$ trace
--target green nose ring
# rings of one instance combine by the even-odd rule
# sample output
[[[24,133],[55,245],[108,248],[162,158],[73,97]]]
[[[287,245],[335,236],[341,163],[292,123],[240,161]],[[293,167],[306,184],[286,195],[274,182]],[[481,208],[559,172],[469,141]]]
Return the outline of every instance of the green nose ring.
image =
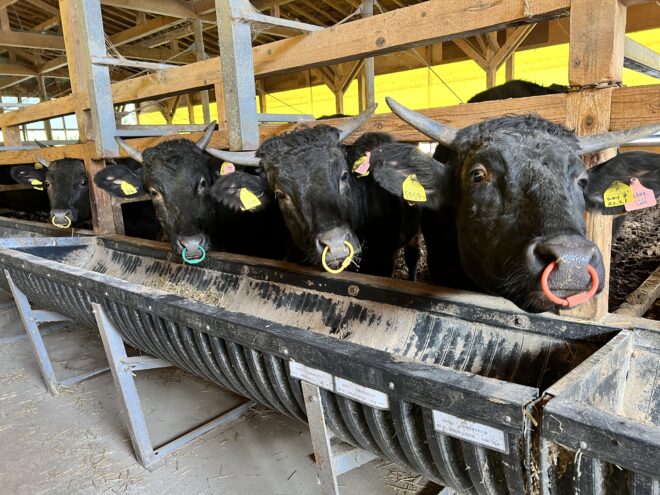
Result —
[[[204,248],[200,245],[199,248],[202,252],[202,256],[200,258],[194,259],[188,259],[186,256],[187,250],[188,249],[184,247],[184,248],[181,255],[184,262],[189,264],[194,265],[198,264],[205,260],[206,256],[206,252]]]

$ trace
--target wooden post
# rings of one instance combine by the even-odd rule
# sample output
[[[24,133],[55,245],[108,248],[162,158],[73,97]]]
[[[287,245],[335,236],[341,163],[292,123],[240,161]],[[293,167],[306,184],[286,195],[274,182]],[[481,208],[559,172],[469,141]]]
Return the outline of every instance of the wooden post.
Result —
[[[95,139],[96,151],[90,154],[88,147],[84,159],[90,190],[94,231],[99,234],[114,233],[123,233],[123,222],[120,205],[112,201],[110,195],[97,188],[93,180],[95,174],[105,167],[105,161],[98,156],[118,156],[118,149],[113,137],[116,131],[109,76],[107,67],[92,67],[91,57],[101,50],[105,51],[105,40],[103,32],[100,5],[92,0],[60,0],[60,9],[63,34],[67,57],[72,92],[74,96],[89,93],[91,111],[86,111],[79,105],[76,110],[80,139],[83,143]]]
[[[48,99],[45,81],[45,77],[37,77],[38,82],[38,86],[41,103],[47,101]],[[52,133],[52,129],[51,124],[49,118],[44,121],[44,128],[47,140],[53,140]]]
[[[195,45],[195,52],[197,61],[207,60],[207,56],[205,51],[202,24],[201,20],[198,19],[193,21]],[[201,92],[201,102],[203,114],[203,122],[206,126],[209,124],[211,120],[210,116],[209,93],[208,89]]]
[[[362,104],[359,108],[361,112],[364,110],[375,102],[375,68],[374,57],[365,58],[361,73],[363,76],[358,80],[358,84],[360,87],[360,80],[363,91],[362,98]],[[373,16],[374,8],[374,0],[363,0],[361,6],[363,17],[369,17]]]
[[[620,82],[622,77],[626,16],[627,7],[617,0],[573,0],[571,4],[570,33],[569,80],[571,87],[582,87],[586,85],[598,85],[605,89],[585,89],[567,94],[567,124],[569,128],[574,128],[579,136],[609,131],[610,124],[612,84]],[[590,319],[598,319],[605,315],[608,309],[609,281],[609,269],[611,254],[612,217],[594,213],[586,213],[587,236],[599,246],[605,266],[606,277],[604,290],[595,298],[571,311],[565,311],[564,314]],[[616,154],[616,149],[610,149],[585,157],[585,163],[589,167],[608,159]]]
[[[336,90],[335,92],[334,90],[335,102],[335,109],[336,113],[341,114],[345,113],[344,112],[344,93],[340,90]]]

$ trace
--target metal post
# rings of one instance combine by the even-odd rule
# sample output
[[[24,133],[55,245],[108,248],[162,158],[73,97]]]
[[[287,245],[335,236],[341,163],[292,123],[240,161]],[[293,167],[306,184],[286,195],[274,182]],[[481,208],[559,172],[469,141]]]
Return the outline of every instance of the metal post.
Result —
[[[229,146],[231,150],[253,150],[259,147],[259,130],[255,98],[256,92],[252,52],[251,29],[249,23],[242,19],[242,13],[251,11],[251,6],[247,0],[215,0],[218,29],[226,115]]]
[[[123,408],[127,417],[129,433],[139,463],[148,470],[156,467],[171,453],[217,427],[229,424],[242,416],[255,403],[248,401],[224,413],[202,425],[160,447],[154,449],[148,431],[134,379],[134,371],[163,368],[174,366],[167,361],[149,356],[127,357],[125,347],[122,339],[99,304],[92,303],[93,309],[115,385],[121,398]]]
[[[115,139],[116,127],[109,70],[106,65],[92,63],[94,58],[107,58],[106,45],[100,4],[99,0],[76,0],[81,31],[80,42],[82,46],[81,55],[85,65],[89,64],[90,70],[87,85],[90,104],[90,111],[92,123],[92,134],[94,138],[97,155],[101,157],[111,157],[118,156],[119,150]]]
[[[194,20],[193,23],[194,30],[195,48],[196,58],[198,62],[204,60],[208,57],[205,52],[203,35],[202,22],[201,20]],[[201,102],[203,113],[204,124],[209,125],[211,120],[209,102],[209,94],[208,90],[201,91]]]
[[[301,384],[303,393],[316,463],[318,476],[321,486],[321,491],[322,495],[339,495],[338,483],[330,441],[330,434],[325,421],[325,416],[322,404],[320,391],[319,387],[301,380]]]
[[[5,275],[22,321],[35,352],[41,372],[46,384],[48,390],[51,395],[55,396],[62,390],[74,384],[99,375],[108,371],[107,367],[94,370],[70,378],[62,381],[58,381],[42,337],[39,328],[39,323],[67,321],[67,318],[59,314],[50,311],[36,310],[32,309],[26,295],[16,286],[7,270],[5,270]]]

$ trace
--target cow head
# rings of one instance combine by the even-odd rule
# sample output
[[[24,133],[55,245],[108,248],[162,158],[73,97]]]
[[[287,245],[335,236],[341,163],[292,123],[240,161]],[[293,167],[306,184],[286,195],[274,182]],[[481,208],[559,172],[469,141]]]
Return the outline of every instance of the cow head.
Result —
[[[57,227],[66,228],[74,225],[78,225],[91,220],[91,211],[88,180],[83,161],[76,159],[63,159],[50,162],[39,157],[38,163],[33,166],[16,166],[11,169],[11,176],[16,182],[30,185],[39,190],[46,190],[49,198],[51,222]]]
[[[522,308],[531,311],[543,311],[556,307],[548,298],[548,291],[564,299],[591,289],[597,273],[599,292],[604,284],[604,268],[601,254],[596,245],[585,237],[584,213],[587,207],[601,207],[604,192],[614,179],[624,181],[636,177],[659,194],[658,163],[638,162],[624,168],[615,162],[586,170],[579,155],[604,149],[657,131],[660,126],[650,126],[637,130],[579,138],[571,131],[536,116],[504,116],[458,130],[437,123],[388,99],[388,104],[399,117],[451,150],[447,163],[440,163],[409,145],[385,145],[373,151],[372,158],[375,179],[392,194],[402,195],[405,180],[411,176],[424,189],[426,200],[418,205],[437,210],[449,208],[455,211],[460,255],[463,268],[471,278],[489,292],[507,297]],[[542,291],[541,279],[544,272],[549,273],[546,291]]]
[[[99,187],[120,198],[130,198],[146,192],[153,202],[157,216],[176,253],[185,255],[188,260],[201,259],[210,247],[210,235],[215,219],[215,204],[210,194],[213,178],[209,168],[211,157],[203,151],[208,144],[215,126],[215,121],[206,130],[203,136],[197,143],[184,139],[166,141],[140,152],[117,137],[118,142],[128,155],[140,164],[121,164],[109,166],[97,173],[94,180]]]
[[[350,157],[358,153],[358,147],[363,152],[392,139],[382,134],[367,134],[350,147],[342,146],[342,141],[364,123],[375,110],[375,106],[359,116],[352,119],[339,128],[322,125],[298,130],[272,138],[264,142],[255,153],[248,156],[208,149],[209,152],[222,159],[245,165],[259,165],[263,173],[260,177],[262,184],[257,189],[260,193],[267,189],[277,202],[293,239],[312,264],[321,264],[322,257],[331,269],[337,269],[346,260],[360,255],[360,243],[356,231],[359,221],[359,211],[363,208],[359,196],[355,194],[359,181],[351,171]],[[221,189],[220,181],[214,188],[217,199],[229,207],[238,204],[235,197],[241,189]],[[248,179],[253,180],[255,176],[249,176],[244,172],[236,172],[224,180],[235,181]]]

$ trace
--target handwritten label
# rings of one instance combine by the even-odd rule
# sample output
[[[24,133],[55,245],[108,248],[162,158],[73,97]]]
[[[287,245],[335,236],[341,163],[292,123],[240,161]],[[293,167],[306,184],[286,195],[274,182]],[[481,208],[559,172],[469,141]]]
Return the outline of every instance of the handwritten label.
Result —
[[[439,432],[460,439],[505,453],[508,453],[508,447],[506,435],[504,431],[479,423],[470,421],[442,412],[433,410],[433,419],[434,429]]]
[[[654,191],[648,188],[644,187],[638,179],[632,177],[630,187],[633,193],[633,200],[625,204],[625,211],[633,211],[655,206],[657,203],[655,196]]]
[[[120,187],[123,193],[127,196],[137,194],[138,191],[135,186],[126,181],[122,180],[120,183]]]
[[[410,202],[427,202],[426,193],[423,186],[419,183],[415,174],[410,174],[404,181],[402,185],[403,197],[406,200]]]
[[[232,163],[226,161],[221,164],[220,171],[220,175],[222,176],[230,174],[235,172],[235,165]]]
[[[353,172],[361,176],[365,176],[369,175],[370,163],[370,152],[366,152],[366,154],[355,161],[352,168]]]
[[[239,195],[242,205],[242,210],[250,210],[255,208],[261,205],[261,201],[259,199],[256,195],[246,188],[241,188]]]
[[[32,186],[35,190],[38,190],[43,191],[43,182],[37,179],[31,179],[30,182]]]
[[[335,377],[335,391],[339,394],[378,409],[389,410],[389,399],[386,393],[363,386],[342,378]]]
[[[324,389],[332,391],[333,389],[333,378],[331,374],[302,364],[291,360],[289,363],[290,375],[294,378],[305,381]]]
[[[606,190],[603,195],[605,207],[613,207],[625,205],[633,200],[633,192],[630,186],[627,185],[620,181],[613,181],[611,185]]]

